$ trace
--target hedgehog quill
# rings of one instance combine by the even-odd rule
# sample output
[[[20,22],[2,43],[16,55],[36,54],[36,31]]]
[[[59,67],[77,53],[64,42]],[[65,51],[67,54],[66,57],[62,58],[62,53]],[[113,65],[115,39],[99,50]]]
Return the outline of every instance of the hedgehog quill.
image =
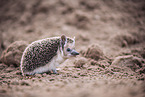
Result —
[[[57,72],[56,67],[60,65],[59,64],[63,63],[65,60],[71,57],[74,57],[80,54],[76,51],[75,50],[75,38],[71,39],[73,38],[66,37],[65,35],[60,36],[62,37],[56,37],[48,38],[32,42],[31,44],[27,46],[23,53],[21,60],[20,66],[23,77],[25,75],[33,75],[37,73],[42,73],[51,71],[52,72],[56,74]]]

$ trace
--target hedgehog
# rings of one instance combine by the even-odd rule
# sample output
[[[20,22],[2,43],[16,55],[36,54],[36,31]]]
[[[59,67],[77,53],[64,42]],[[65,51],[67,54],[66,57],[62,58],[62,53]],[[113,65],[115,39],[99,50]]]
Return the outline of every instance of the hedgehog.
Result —
[[[73,38],[67,37],[64,35],[60,36],[62,37],[56,37],[48,38],[32,42],[32,43],[28,45],[24,51],[21,59],[20,68],[23,76],[26,75],[33,75],[39,73],[51,72],[55,74],[57,74],[57,70],[56,67],[60,65],[62,63],[67,59],[71,57],[74,57],[80,54],[75,50],[75,37]]]

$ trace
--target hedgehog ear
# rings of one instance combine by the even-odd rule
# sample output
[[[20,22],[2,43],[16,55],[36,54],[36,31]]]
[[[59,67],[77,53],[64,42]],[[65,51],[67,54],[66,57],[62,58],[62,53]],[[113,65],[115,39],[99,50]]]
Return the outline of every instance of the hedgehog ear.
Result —
[[[75,37],[74,35],[74,39],[75,41]]]
[[[75,35],[73,39],[74,41],[75,43]]]
[[[75,42],[75,35],[73,39]]]
[[[74,35],[73,42],[73,46],[75,46],[75,37]]]
[[[66,46],[67,41],[67,37],[64,35],[62,35],[61,38],[61,45],[63,48],[65,44]]]

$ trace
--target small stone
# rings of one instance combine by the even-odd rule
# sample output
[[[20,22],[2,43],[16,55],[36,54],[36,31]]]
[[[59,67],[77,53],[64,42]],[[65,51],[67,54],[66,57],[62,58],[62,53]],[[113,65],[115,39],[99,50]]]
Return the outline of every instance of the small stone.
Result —
[[[141,58],[136,57],[132,55],[127,55],[123,56],[119,56],[115,58],[111,65],[113,66],[114,65],[124,67],[128,67],[132,69],[130,70],[137,71],[135,70],[139,69],[143,67],[142,61],[143,63],[143,59]]]
[[[74,61],[75,66],[73,67],[77,68],[81,68],[87,63],[87,59],[82,57],[77,59]]]
[[[22,75],[22,73],[20,72],[16,72],[16,75]]]
[[[77,76],[72,76],[72,78],[80,78]]]
[[[24,81],[22,81],[21,84],[23,86],[30,86],[30,84]]]
[[[56,79],[49,79],[49,81],[54,81]]]
[[[126,47],[130,45],[132,45],[138,43],[139,43],[140,40],[134,35],[130,34],[118,34],[120,35],[115,35],[110,39],[111,41],[112,42],[122,47]]]
[[[7,65],[11,65],[12,64],[15,66],[20,66],[20,62],[21,58],[22,55],[24,50],[28,44],[29,43],[27,43],[24,41],[15,41],[14,43],[10,44],[6,50],[2,52],[2,54],[0,60]]]
[[[40,74],[35,74],[36,77],[41,78],[43,76]]]
[[[46,77],[48,75],[45,73],[41,75],[43,76],[41,77]]]
[[[20,83],[15,81],[10,84],[12,85],[20,85],[18,84]]]
[[[89,46],[89,47],[86,51],[82,51],[80,52],[84,57],[93,59],[97,61],[97,60],[102,59],[104,55],[102,50],[101,49],[98,45],[93,45]]]
[[[6,93],[7,91],[2,89],[1,91],[0,89],[0,93]]]

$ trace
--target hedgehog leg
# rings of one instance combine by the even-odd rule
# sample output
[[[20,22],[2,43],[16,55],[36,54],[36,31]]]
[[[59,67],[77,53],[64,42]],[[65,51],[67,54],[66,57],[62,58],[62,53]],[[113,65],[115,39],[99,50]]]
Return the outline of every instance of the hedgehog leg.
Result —
[[[54,74],[58,74],[57,70],[55,69],[53,70],[52,70]]]
[[[30,75],[34,75],[35,73],[30,72],[26,72],[22,74],[24,76],[27,75],[25,76]]]

